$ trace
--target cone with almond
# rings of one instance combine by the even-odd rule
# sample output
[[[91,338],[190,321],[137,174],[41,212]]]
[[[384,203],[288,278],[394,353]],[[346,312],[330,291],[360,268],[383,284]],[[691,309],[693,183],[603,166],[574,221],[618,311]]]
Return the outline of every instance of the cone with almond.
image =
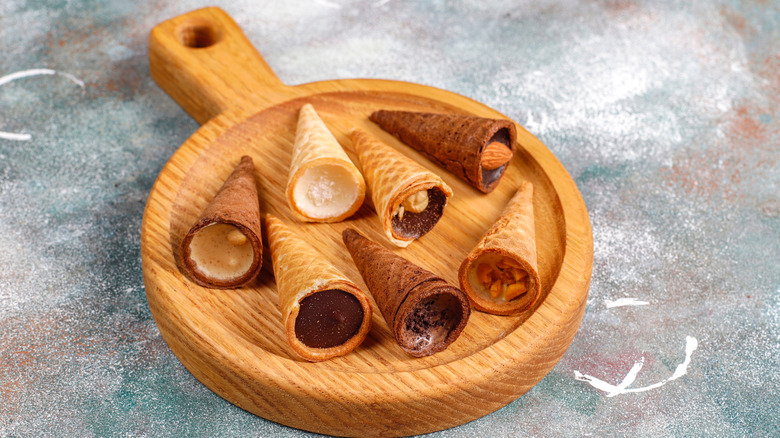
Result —
[[[336,139],[316,112],[311,104],[306,104],[300,109],[286,192],[286,198],[291,209],[297,219],[308,222],[336,222],[346,219],[357,211],[363,203],[366,187],[363,177]]]
[[[369,187],[371,198],[382,227],[388,239],[394,244],[400,247],[405,247],[431,230],[441,218],[448,197],[452,196],[452,190],[440,177],[401,153],[373,138],[359,129],[353,129],[351,136],[361,166]]]
[[[279,295],[279,303],[288,344],[297,355],[309,361],[320,361],[347,354],[363,342],[369,332],[372,312],[370,302],[364,293],[350,280],[311,246],[298,236],[279,219],[269,213],[266,217],[266,231],[273,269]]]
[[[179,251],[183,269],[187,275],[197,283],[204,287],[224,289],[242,287],[252,281],[260,271],[262,264],[262,247],[259,203],[252,158],[244,155],[237,166],[202,213],[199,219],[184,237]]]
[[[441,166],[483,192],[489,193],[497,186],[515,151],[516,129],[511,121],[453,114],[441,114],[401,111],[379,110],[370,115],[370,119],[408,145],[419,151]]]
[[[352,228],[346,228],[342,235],[345,244],[376,302],[398,345],[406,352],[415,357],[427,356],[444,350],[456,340],[466,325],[470,314],[470,306],[466,294],[443,279],[366,238]]]
[[[468,295],[474,308],[488,313],[500,315],[519,315],[527,318],[539,304],[541,293],[540,277],[538,273],[533,206],[533,185],[529,182],[523,182],[492,227],[487,231],[461,264],[459,271],[460,286]]]

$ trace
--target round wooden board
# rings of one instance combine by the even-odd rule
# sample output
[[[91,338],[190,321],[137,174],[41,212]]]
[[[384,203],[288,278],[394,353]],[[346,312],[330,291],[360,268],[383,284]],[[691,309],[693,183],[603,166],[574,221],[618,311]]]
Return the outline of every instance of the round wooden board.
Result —
[[[492,109],[460,95],[415,84],[376,80],[339,80],[289,87],[281,84],[226,13],[210,7],[161,23],[151,32],[150,65],[155,80],[204,125],[178,149],[161,172],[149,196],[142,225],[143,272],[150,308],[166,342],[193,375],[223,398],[257,415],[293,427],[326,434],[350,436],[393,436],[426,433],[465,423],[502,407],[527,391],[549,372],[570,345],[584,312],[592,265],[592,238],[585,204],[567,172],[543,144],[518,125],[518,152],[498,188],[487,196],[443,170],[369,121],[368,115],[379,108],[465,114],[506,118]],[[522,180],[534,183],[534,201],[539,269],[545,298],[529,318],[501,317],[474,311],[461,337],[444,352],[424,358],[411,358],[398,347],[375,305],[371,331],[365,342],[349,355],[314,364],[299,359],[286,343],[269,256],[264,254],[264,269],[255,283],[236,290],[213,290],[198,286],[182,273],[177,253],[183,237],[243,155],[254,158],[262,211],[277,215],[359,285],[368,291],[341,240],[341,232],[349,226],[456,285],[458,265],[499,214]],[[403,250],[388,243],[369,201],[349,220],[335,224],[304,224],[294,220],[284,197],[298,112],[303,103],[311,103],[351,157],[357,163],[348,132],[358,126],[441,176],[455,191],[437,227]],[[201,35],[204,47],[188,47],[187,32]]]

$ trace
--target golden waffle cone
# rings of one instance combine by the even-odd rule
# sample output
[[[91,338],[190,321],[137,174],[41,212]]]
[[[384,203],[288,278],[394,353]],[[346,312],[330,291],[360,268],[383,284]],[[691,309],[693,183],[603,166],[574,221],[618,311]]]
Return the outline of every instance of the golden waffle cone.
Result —
[[[288,343],[299,356],[310,361],[320,361],[347,354],[362,343],[369,331],[372,312],[369,300],[361,290],[335,267],[323,258],[321,254],[294,233],[275,216],[268,214],[266,218],[266,231],[273,269],[279,295],[279,303]],[[296,319],[299,313],[301,301],[310,295],[334,289],[341,290],[354,296],[358,301],[363,311],[363,320],[357,332],[345,343],[330,348],[317,348],[306,345],[296,335]]]
[[[370,189],[371,198],[381,225],[388,239],[394,244],[400,247],[407,247],[415,238],[402,236],[398,234],[391,224],[393,214],[404,200],[411,195],[420,191],[435,188],[439,189],[447,198],[453,195],[451,188],[438,176],[414,161],[390,147],[371,137],[367,133],[355,128],[350,134],[361,166],[368,185]]]
[[[210,288],[228,289],[240,287],[249,283],[256,277],[262,267],[262,241],[258,194],[254,173],[254,166],[251,157],[244,155],[234,170],[201,214],[199,219],[184,237],[180,249],[182,267],[189,277],[202,286]],[[237,228],[247,239],[252,246],[253,260],[249,268],[244,274],[234,278],[226,279],[213,278],[199,269],[196,262],[192,259],[190,246],[196,234],[203,228],[215,224],[226,224]]]
[[[292,158],[286,192],[287,201],[296,218],[302,221],[311,222],[337,222],[345,219],[355,213],[363,203],[366,186],[363,177],[341,146],[311,105],[307,103],[300,109],[295,140],[292,153]],[[322,217],[313,217],[304,212],[296,203],[294,197],[294,190],[300,179],[309,169],[324,165],[338,166],[348,171],[354,179],[358,186],[358,196],[350,207],[336,216]]]
[[[462,263],[459,270],[459,280],[461,289],[465,291],[476,309],[493,314],[506,315],[522,315],[524,320],[531,315],[541,301],[541,286],[538,272],[533,205],[533,184],[524,181],[506,206],[498,219],[484,235]],[[528,290],[522,295],[510,301],[493,299],[488,295],[478,293],[472,286],[469,276],[470,267],[484,253],[494,253],[511,258],[520,264],[528,274],[529,282]]]

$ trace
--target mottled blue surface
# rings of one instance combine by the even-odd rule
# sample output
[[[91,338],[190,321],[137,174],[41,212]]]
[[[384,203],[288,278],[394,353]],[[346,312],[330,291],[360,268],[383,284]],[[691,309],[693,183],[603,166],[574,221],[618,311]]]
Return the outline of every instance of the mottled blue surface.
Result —
[[[564,358],[538,386],[501,410],[466,425],[434,434],[439,437],[582,436],[780,436],[780,93],[780,5],[775,1],[357,1],[323,0],[255,2],[244,0],[221,5],[239,24],[285,84],[354,77],[398,79],[432,85],[474,98],[513,118],[541,139],[570,171],[590,211],[595,247],[592,286],[583,325]],[[213,394],[186,371],[163,341],[147,307],[140,264],[140,224],[146,196],[167,158],[198,126],[148,76],[147,33],[157,22],[212,3],[192,0],[152,2],[3,0],[0,4],[0,77],[38,67],[74,75],[84,86],[61,74],[21,78],[0,86],[0,131],[29,139],[0,139],[0,436],[310,436],[251,415]],[[643,388],[668,379],[684,360],[687,336],[699,341],[685,374],[655,389],[613,396],[575,378],[575,370],[617,386],[637,363],[643,364],[630,388]],[[608,308],[606,302],[631,297],[649,304]]]

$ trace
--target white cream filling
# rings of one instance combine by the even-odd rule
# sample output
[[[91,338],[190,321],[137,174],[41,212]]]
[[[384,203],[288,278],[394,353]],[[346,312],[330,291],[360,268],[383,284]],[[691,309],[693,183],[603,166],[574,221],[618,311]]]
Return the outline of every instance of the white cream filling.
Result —
[[[348,169],[338,165],[330,164],[324,164],[307,169],[298,180],[293,192],[294,201],[297,206],[306,216],[316,219],[323,219],[337,217],[348,211],[355,202],[359,195],[359,183]]]
[[[195,264],[198,270],[208,277],[219,280],[228,280],[242,276],[250,269],[254,258],[254,253],[251,245],[246,237],[237,227],[227,224],[216,223],[201,228],[194,236],[189,245],[190,253],[190,258]]]

